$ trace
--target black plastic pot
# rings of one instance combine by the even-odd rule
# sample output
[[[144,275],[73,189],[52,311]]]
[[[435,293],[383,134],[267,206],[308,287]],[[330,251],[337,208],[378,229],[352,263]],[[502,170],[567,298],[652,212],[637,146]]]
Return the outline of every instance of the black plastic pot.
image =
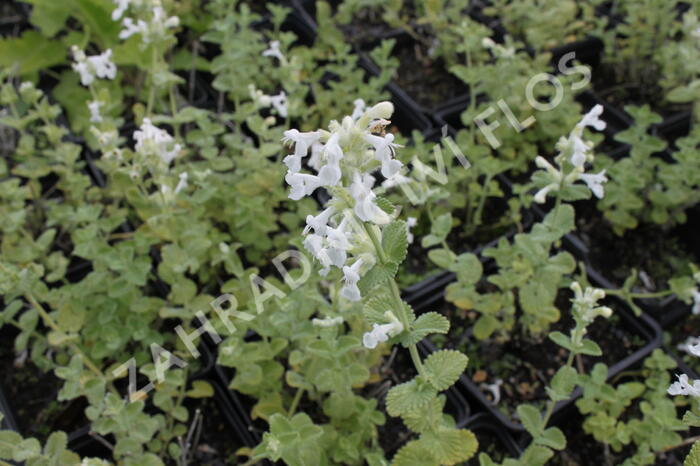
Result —
[[[677,113],[665,119],[662,123],[652,126],[652,134],[665,140],[672,146],[674,142],[678,139],[688,135],[691,129],[692,119],[692,111],[686,111]]]
[[[14,418],[13,412],[2,390],[2,387],[0,387],[0,412],[3,416],[3,420],[0,424],[0,429],[18,430],[16,422]]]

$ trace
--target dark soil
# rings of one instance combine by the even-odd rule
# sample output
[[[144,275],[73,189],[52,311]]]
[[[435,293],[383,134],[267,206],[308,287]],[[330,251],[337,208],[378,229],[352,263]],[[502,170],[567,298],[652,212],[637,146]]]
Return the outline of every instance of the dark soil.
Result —
[[[603,65],[596,68],[592,74],[592,86],[598,96],[611,105],[623,110],[626,105],[632,105],[641,106],[647,103],[653,111],[666,118],[676,113],[688,110],[690,106],[686,104],[674,104],[666,101],[663,91],[657,84],[659,77],[655,74],[645,75],[643,83],[634,83],[617,75],[613,65]]]
[[[396,84],[400,87],[421,106],[428,109],[434,109],[445,104],[451,99],[467,92],[467,87],[463,82],[449,72],[443,60],[439,58],[434,59],[429,56],[428,48],[425,44],[414,41],[410,41],[404,44],[397,44],[394,48],[393,56],[399,59],[400,63],[395,78]]]
[[[546,337],[538,338],[526,335],[519,329],[511,333],[511,338],[493,337],[480,342],[473,338],[469,330],[478,316],[474,313],[460,310],[446,302],[443,313],[451,322],[451,331],[445,336],[435,336],[431,339],[440,347],[459,349],[469,356],[469,365],[466,374],[476,385],[493,383],[501,378],[501,399],[497,408],[512,420],[518,405],[526,401],[543,407],[548,398],[544,389],[558,369],[566,363],[568,352]],[[638,335],[623,325],[615,314],[615,302],[607,302],[613,309],[613,316],[609,319],[598,318],[588,328],[587,337],[599,344],[604,354],[600,357],[584,356],[574,361],[574,367],[581,371],[589,371],[595,363],[602,362],[611,367],[645,344]],[[551,327],[549,331],[560,331],[568,335],[574,321],[568,311],[569,291],[561,293],[556,305],[562,312],[562,318]],[[482,393],[491,401],[492,393],[483,386]]]
[[[666,289],[668,279],[689,273],[688,263],[700,261],[700,245],[696,240],[696,231],[692,224],[694,215],[688,210],[688,223],[672,228],[654,224],[640,224],[636,229],[627,231],[621,236],[615,234],[609,224],[595,208],[593,202],[577,203],[577,218],[578,232],[589,248],[589,260],[592,267],[616,285],[621,285],[633,269],[645,272],[653,282],[653,291]]]
[[[242,446],[238,442],[230,427],[227,423],[215,400],[211,399],[204,399],[198,404],[197,408],[203,416],[202,420],[201,435],[198,442],[194,445],[193,453],[190,457],[192,464],[196,464],[204,466],[223,466],[229,464],[235,464],[235,451]],[[190,420],[194,419],[194,410],[190,408]]]
[[[5,326],[0,333],[0,385],[10,406],[14,410],[13,415],[20,431],[26,437],[36,437],[42,444],[51,432],[59,430],[69,433],[88,423],[83,413],[86,403],[82,398],[66,402],[57,402],[57,395],[63,384],[62,380],[58,378],[51,372],[46,373],[32,363],[28,356],[22,363],[14,351],[14,341],[18,332]]]

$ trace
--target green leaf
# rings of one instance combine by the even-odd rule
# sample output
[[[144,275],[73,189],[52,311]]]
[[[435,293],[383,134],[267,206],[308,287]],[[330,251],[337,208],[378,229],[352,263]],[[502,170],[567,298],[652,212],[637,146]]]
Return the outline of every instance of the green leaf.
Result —
[[[392,387],[389,391],[386,398],[386,405],[388,414],[395,417],[414,411],[432,400],[437,394],[434,388],[425,383],[420,383],[415,379],[408,382]]]
[[[212,386],[209,382],[202,380],[196,380],[192,382],[192,387],[187,393],[186,391],[186,396],[190,398],[206,398],[214,396],[214,390]]]
[[[0,40],[0,68],[12,68],[17,66],[19,75],[25,75],[63,63],[66,59],[66,50],[61,42],[47,39],[35,30],[27,30],[18,38],[9,38]]]
[[[684,466],[700,466],[700,441],[696,441],[693,445],[689,453],[684,462]]]
[[[455,253],[447,249],[441,248],[428,251],[428,256],[431,261],[440,267],[448,270],[452,269],[456,259]]]
[[[441,429],[436,432],[431,432],[423,435],[432,448],[432,453],[438,460],[442,464],[450,465],[464,462],[471,458],[476,452],[478,448],[478,442],[475,435],[471,431],[463,429]]]
[[[431,354],[424,362],[425,372],[430,382],[436,390],[440,391],[445,390],[457,381],[466,368],[468,363],[468,357],[460,352],[453,350],[442,350]]]
[[[562,347],[572,352],[572,343],[570,337],[558,331],[554,331],[549,334],[548,337],[557,344]]]
[[[14,451],[13,458],[16,461],[25,461],[34,458],[38,457],[41,453],[41,446],[38,440],[33,438],[29,438],[23,440],[16,446]]]
[[[527,431],[535,438],[540,436],[544,428],[544,426],[540,411],[535,406],[528,404],[523,404],[518,406],[517,413],[521,422]]]
[[[598,344],[592,340],[588,339],[583,339],[581,343],[581,347],[576,349],[575,352],[578,353],[593,356],[602,356],[602,351]]]
[[[550,385],[547,389],[548,394],[555,402],[567,399],[569,398],[577,380],[577,374],[576,370],[569,366],[562,366],[557,372],[552,379]]]
[[[417,343],[428,335],[433,333],[446,334],[449,330],[450,324],[447,318],[435,312],[428,312],[419,316],[412,325],[412,332],[404,332],[400,341],[406,347]]]
[[[392,466],[439,466],[439,462],[427,447],[426,442],[419,440],[412,440],[403,446],[396,454],[392,460]]]
[[[388,257],[388,261],[400,264],[405,259],[407,252],[408,245],[406,224],[404,221],[396,220],[385,227],[382,233],[382,246]]]
[[[22,441],[22,437],[16,432],[8,430],[2,430],[0,433],[0,459],[5,459],[9,460],[12,459],[14,447]]]
[[[566,439],[563,433],[559,428],[555,427],[550,427],[543,432],[541,436],[540,436],[535,439],[536,443],[552,448],[556,450],[563,450],[566,446]]]
[[[500,327],[500,323],[496,317],[489,315],[481,315],[477,321],[473,329],[474,337],[480,340],[483,340],[490,337],[492,333]]]
[[[456,273],[458,281],[463,285],[474,285],[480,280],[483,273],[483,267],[481,262],[475,254],[469,253],[464,253],[457,256],[457,257],[450,270]]]
[[[374,287],[394,277],[398,269],[398,263],[391,262],[386,264],[376,263],[373,268],[362,277],[358,283],[358,286],[364,296]]]

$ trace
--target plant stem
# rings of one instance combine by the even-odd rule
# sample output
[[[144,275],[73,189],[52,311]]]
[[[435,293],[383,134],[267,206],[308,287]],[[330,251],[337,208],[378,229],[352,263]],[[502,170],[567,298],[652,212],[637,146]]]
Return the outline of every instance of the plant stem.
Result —
[[[556,405],[555,401],[550,399],[548,402],[544,417],[543,418],[543,426],[546,427]],[[566,362],[565,366],[572,367],[574,359],[574,353],[570,352]]]
[[[37,311],[41,316],[47,325],[53,330],[62,334],[64,333],[47,312],[36,300],[30,292],[26,292],[24,295],[27,300]],[[106,379],[105,375],[102,372],[89,358],[75,343],[69,343],[70,349],[81,357],[85,365],[96,375],[101,378]]]
[[[394,278],[388,278],[387,283],[391,292],[391,297],[393,302],[393,306],[398,314],[398,317],[404,327],[404,331],[409,331],[410,323],[406,314],[403,302],[401,298],[399,289]],[[373,226],[366,222],[363,222],[364,228],[371,240],[381,263],[387,263],[387,258],[380,241]],[[409,346],[409,353],[419,375],[423,375],[424,371],[423,365],[415,343]]]
[[[688,445],[700,440],[700,435],[695,436],[691,437],[685,439],[681,442],[675,445],[669,446],[661,449],[660,451],[656,452],[656,454],[668,452],[668,451]]]
[[[151,65],[151,73],[149,85],[149,91],[146,114],[149,118],[152,114],[155,97],[155,87],[154,83],[153,74],[155,74],[156,60],[157,62],[156,48],[152,46]]]
[[[306,389],[299,387],[301,388],[297,388],[297,390],[290,406],[287,417],[291,418],[294,414],[302,397],[305,390]]]

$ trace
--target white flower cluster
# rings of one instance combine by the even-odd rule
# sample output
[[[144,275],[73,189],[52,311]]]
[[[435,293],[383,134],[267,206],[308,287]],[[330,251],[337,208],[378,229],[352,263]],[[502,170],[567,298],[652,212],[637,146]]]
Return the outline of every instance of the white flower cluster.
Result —
[[[176,15],[168,17],[159,0],[113,0],[117,7],[112,13],[112,21],[119,21],[123,16],[131,4],[138,6],[144,6],[150,9],[151,14],[148,22],[142,19],[135,20],[130,17],[124,17],[121,24],[123,28],[119,34],[119,38],[124,40],[136,34],[141,34],[144,43],[149,43],[165,37],[168,29],[174,28],[179,25],[179,19]]]
[[[94,81],[95,77],[105,79],[114,79],[116,76],[116,66],[111,60],[112,53],[111,48],[99,55],[91,56],[86,56],[83,50],[75,45],[71,48],[75,62],[72,64],[72,68],[80,75],[81,84],[85,86],[91,85]]]
[[[303,133],[295,129],[284,132],[283,142],[294,145],[294,153],[285,157],[284,162],[288,169],[285,179],[291,187],[289,197],[295,201],[313,193],[318,187],[327,187],[334,196],[328,207],[316,216],[308,215],[304,245],[323,266],[321,273],[326,276],[332,266],[342,268],[344,275],[344,284],[340,295],[351,301],[361,300],[360,292],[357,286],[362,267],[371,267],[376,260],[368,247],[363,249],[360,244],[370,242],[363,230],[356,227],[357,220],[382,225],[389,223],[391,217],[376,204],[376,194],[372,191],[375,179],[370,173],[381,166],[383,175],[389,177],[397,173],[402,164],[393,158],[393,135],[380,136],[372,134],[372,130],[386,125],[393,111],[393,105],[388,102],[383,102],[365,111],[363,101],[356,100],[354,115],[345,117],[340,124],[334,120],[329,126],[329,131],[321,130]],[[316,174],[302,173],[302,163],[310,148],[312,153],[309,164]],[[349,251],[354,248],[360,253],[351,265],[347,265]]]
[[[280,44],[279,40],[270,41],[269,48],[262,52],[262,56],[267,57],[271,57],[276,58],[283,64],[287,63],[286,57],[282,53],[279,48]]]
[[[146,157],[155,155],[167,165],[169,165],[175,159],[182,148],[181,144],[174,144],[174,138],[166,131],[154,126],[149,118],[144,118],[139,130],[134,131],[133,137],[136,142],[135,147],[136,152]],[[186,177],[184,182],[186,183]]]
[[[281,118],[286,118],[288,114],[287,107],[287,97],[285,92],[281,90],[280,94],[272,96],[264,94],[262,91],[257,89],[253,84],[249,84],[248,88],[252,100],[260,107],[266,108],[272,106]]]
[[[678,380],[669,386],[667,393],[674,396],[679,395],[688,395],[696,397],[700,397],[700,380],[694,380],[691,385],[686,374],[677,375]],[[700,357],[700,343],[696,343],[694,344],[688,344],[687,348],[687,352],[697,357]]]
[[[327,131],[300,132],[294,128],[285,132],[283,142],[294,146],[294,152],[283,159],[287,168],[286,181],[291,187],[289,197],[295,201],[310,195],[318,188],[325,187],[332,197],[325,209],[317,215],[307,215],[304,245],[322,265],[321,274],[325,276],[333,266],[343,270],[343,285],[339,295],[350,301],[360,301],[361,293],[358,285],[363,271],[373,267],[377,259],[370,231],[391,221],[391,216],[378,205],[374,191],[375,177],[371,174],[378,169],[386,180],[397,175],[403,164],[394,158],[395,139],[392,134],[382,134],[394,109],[390,102],[382,102],[368,109],[362,99],[356,99],[353,113],[340,122],[332,121]],[[375,323],[371,331],[364,334],[363,345],[370,349],[403,331],[404,327],[390,310],[385,313],[388,323]],[[316,174],[302,172],[304,160],[311,151],[311,156],[306,163]],[[407,227],[415,225],[415,218]],[[318,321],[314,325],[325,325]]]
[[[540,189],[534,196],[534,201],[538,203],[545,203],[548,193],[556,191],[579,180],[583,181],[597,198],[602,198],[604,194],[604,183],[608,180],[604,170],[596,174],[585,174],[585,162],[593,160],[591,151],[593,144],[582,139],[583,132],[586,127],[591,127],[599,131],[605,129],[606,123],[599,118],[603,111],[602,105],[596,105],[584,116],[567,137],[562,137],[556,145],[561,154],[570,154],[568,161],[574,169],[566,175],[564,171],[564,161],[559,155],[556,160],[560,167],[556,168],[543,157],[539,156],[534,160],[537,167],[546,170],[550,183]]]
[[[601,316],[608,319],[612,314],[612,310],[606,306],[599,306],[597,302],[607,296],[603,290],[597,288],[587,287],[584,292],[578,282],[573,282],[570,287],[574,293],[574,297],[572,301],[574,310],[584,323],[587,325],[593,322],[597,316]]]

